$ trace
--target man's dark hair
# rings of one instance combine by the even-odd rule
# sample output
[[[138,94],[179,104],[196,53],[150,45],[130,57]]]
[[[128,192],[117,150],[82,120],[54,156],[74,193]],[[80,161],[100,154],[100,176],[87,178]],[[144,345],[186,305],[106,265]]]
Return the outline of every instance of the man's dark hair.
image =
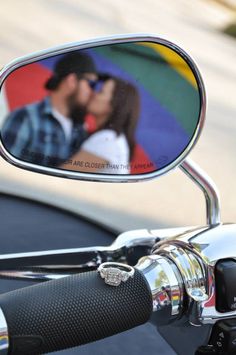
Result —
[[[56,62],[54,69],[53,74],[48,80],[45,85],[46,90],[55,90],[58,86],[63,78],[67,76],[72,73],[76,74],[79,79],[84,73],[97,73],[95,65],[93,59],[87,54],[76,51],[59,57],[61,58]]]

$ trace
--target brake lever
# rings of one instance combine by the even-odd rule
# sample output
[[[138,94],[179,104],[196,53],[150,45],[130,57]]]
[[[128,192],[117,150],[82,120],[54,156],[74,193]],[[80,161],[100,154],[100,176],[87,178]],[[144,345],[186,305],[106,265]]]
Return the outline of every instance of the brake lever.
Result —
[[[73,273],[83,272],[96,269],[102,263],[108,261],[113,261],[126,263],[135,265],[140,257],[145,255],[149,255],[154,245],[159,241],[176,237],[191,231],[199,230],[200,227],[180,227],[176,228],[160,229],[149,231],[144,229],[130,231],[120,234],[110,246],[100,246],[81,248],[63,249],[42,251],[23,253],[16,253],[0,255],[0,278],[27,279],[34,281],[44,281],[67,276]]]

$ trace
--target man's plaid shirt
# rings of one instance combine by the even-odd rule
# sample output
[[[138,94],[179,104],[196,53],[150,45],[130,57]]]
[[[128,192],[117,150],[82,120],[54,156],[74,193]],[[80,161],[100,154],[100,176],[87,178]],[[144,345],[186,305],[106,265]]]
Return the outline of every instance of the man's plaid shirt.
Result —
[[[53,117],[52,109],[49,96],[42,101],[28,105],[11,112],[5,121],[1,131],[2,139],[4,145],[9,152],[14,156],[19,159],[36,164],[53,167],[58,166],[71,157],[79,148],[82,143],[88,136],[81,124],[74,124],[72,132],[71,141],[67,141],[62,127],[58,120]]]

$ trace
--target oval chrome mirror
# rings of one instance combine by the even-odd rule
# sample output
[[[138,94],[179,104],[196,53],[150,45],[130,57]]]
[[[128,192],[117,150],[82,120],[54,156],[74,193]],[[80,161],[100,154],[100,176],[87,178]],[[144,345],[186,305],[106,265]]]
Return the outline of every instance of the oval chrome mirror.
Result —
[[[176,45],[163,39],[145,35],[127,36],[109,38],[67,45],[22,58],[11,63],[0,73],[1,90],[0,99],[2,106],[0,113],[1,137],[1,155],[11,163],[19,167],[48,174],[84,180],[103,181],[134,181],[156,177],[169,171],[181,163],[196,143],[204,123],[206,104],[204,85],[197,67],[189,55]]]

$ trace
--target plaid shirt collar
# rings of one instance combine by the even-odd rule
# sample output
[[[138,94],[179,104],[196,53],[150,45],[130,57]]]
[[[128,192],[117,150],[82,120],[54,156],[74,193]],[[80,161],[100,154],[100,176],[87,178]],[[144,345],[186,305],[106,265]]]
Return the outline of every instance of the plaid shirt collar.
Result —
[[[42,104],[42,112],[46,115],[51,115],[53,116],[52,106],[50,97],[48,96],[47,96],[43,99]]]

